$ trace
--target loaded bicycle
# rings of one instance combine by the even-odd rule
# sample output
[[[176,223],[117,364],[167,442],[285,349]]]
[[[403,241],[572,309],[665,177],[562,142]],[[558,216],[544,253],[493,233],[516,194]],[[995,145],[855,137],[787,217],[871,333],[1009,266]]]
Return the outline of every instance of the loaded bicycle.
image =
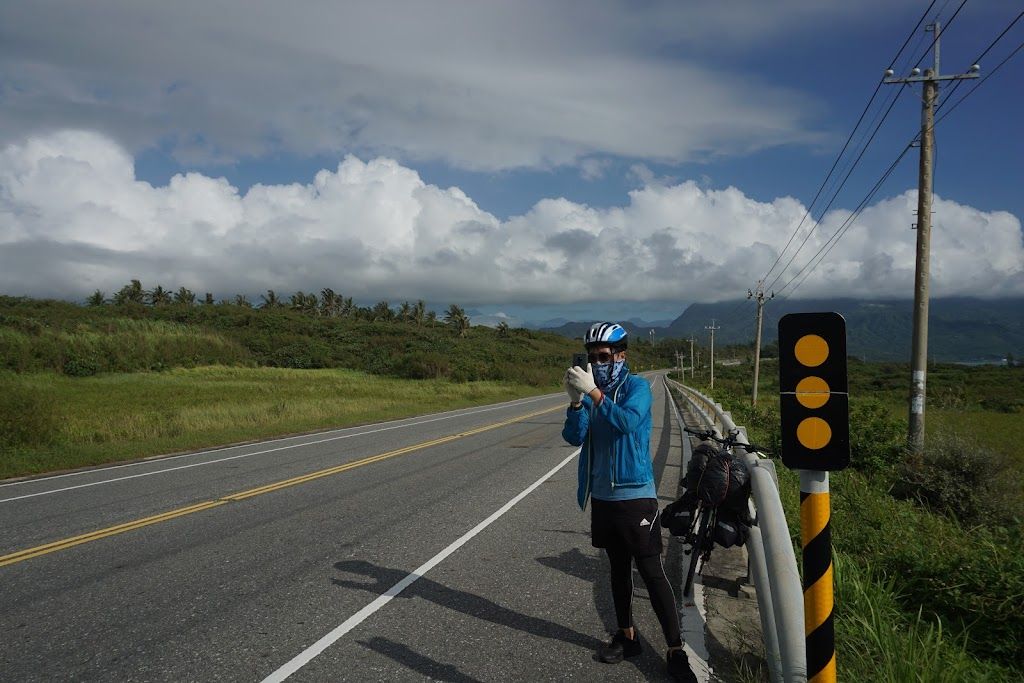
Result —
[[[745,530],[750,528],[747,522],[752,523],[746,509],[750,489],[748,472],[745,463],[733,456],[733,449],[738,446],[749,452],[769,453],[763,446],[738,442],[739,429],[732,430],[724,437],[719,437],[712,429],[698,430],[684,427],[684,431],[705,442],[718,443],[720,448],[704,443],[695,448],[686,475],[686,493],[664,510],[663,519],[672,534],[682,537],[684,552],[689,558],[683,592],[684,596],[691,596],[694,577],[702,572],[716,543],[725,547],[742,544],[745,540]],[[722,510],[729,510],[728,515],[719,515]]]

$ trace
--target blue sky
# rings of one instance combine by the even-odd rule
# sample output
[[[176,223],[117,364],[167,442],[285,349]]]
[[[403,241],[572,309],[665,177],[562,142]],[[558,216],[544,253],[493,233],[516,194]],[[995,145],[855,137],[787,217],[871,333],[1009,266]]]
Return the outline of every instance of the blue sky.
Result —
[[[88,4],[45,0],[0,10],[0,235],[3,292],[80,298],[94,289],[111,290],[134,274],[224,295],[330,287],[368,301],[424,298],[531,321],[548,317],[675,317],[689,302],[740,298],[778,257],[885,69],[929,2],[541,3],[306,3],[290,8],[254,3],[146,8],[113,0]],[[1017,123],[1024,114],[1024,57],[1019,53],[937,127],[935,284],[937,295],[1024,296],[1021,235],[1024,140]],[[911,151],[849,233],[799,288],[800,296],[911,296],[916,150]],[[779,283],[786,282],[857,204],[919,127],[919,87],[905,89],[828,216],[813,212],[823,223]],[[1020,12],[1017,2],[965,3],[942,37],[942,73],[962,72]],[[1024,41],[1024,21],[1019,21],[981,62],[983,76]],[[895,68],[905,74],[932,37],[918,30]],[[927,17],[948,23],[961,2],[938,0]],[[884,86],[868,119],[896,93],[897,86]]]

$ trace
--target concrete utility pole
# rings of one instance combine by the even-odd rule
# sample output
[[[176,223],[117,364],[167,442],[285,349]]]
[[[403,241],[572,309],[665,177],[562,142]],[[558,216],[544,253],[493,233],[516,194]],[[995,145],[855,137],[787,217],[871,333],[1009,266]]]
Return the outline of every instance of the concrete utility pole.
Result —
[[[695,369],[696,367],[694,363],[694,344],[695,340],[692,334],[689,339],[690,349],[690,359],[691,363],[690,367],[691,373],[691,379],[695,379]]]
[[[926,31],[934,32],[933,51],[933,68],[925,70],[923,77],[919,68],[915,67],[907,78],[895,78],[892,69],[886,70],[884,82],[890,84],[923,83],[921,122],[916,257],[914,296],[911,381],[908,438],[908,445],[912,453],[919,455],[923,452],[925,426],[924,422],[926,387],[930,261],[930,241],[933,174],[934,126],[934,108],[939,81],[977,78],[980,67],[976,64],[970,67],[969,73],[947,76],[940,76],[940,47],[941,25],[936,22],[925,27]]]
[[[763,281],[758,280],[755,292],[748,289],[748,299],[752,298],[756,299],[757,307],[754,370],[752,396],[752,406],[756,406],[758,387],[763,313],[763,307],[766,302],[763,290]],[[774,291],[768,296],[768,300],[774,298]]]
[[[705,330],[710,330],[710,389],[714,390],[714,334],[716,330],[720,329],[720,326],[715,326],[715,319],[712,319],[711,326],[705,326]]]

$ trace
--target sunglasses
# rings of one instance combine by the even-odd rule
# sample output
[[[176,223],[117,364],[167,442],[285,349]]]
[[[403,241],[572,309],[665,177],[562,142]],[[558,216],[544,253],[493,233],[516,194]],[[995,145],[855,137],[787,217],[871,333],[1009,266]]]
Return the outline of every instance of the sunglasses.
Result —
[[[588,361],[593,364],[605,364],[611,362],[614,356],[614,353],[604,351],[599,352],[594,352],[588,353]]]

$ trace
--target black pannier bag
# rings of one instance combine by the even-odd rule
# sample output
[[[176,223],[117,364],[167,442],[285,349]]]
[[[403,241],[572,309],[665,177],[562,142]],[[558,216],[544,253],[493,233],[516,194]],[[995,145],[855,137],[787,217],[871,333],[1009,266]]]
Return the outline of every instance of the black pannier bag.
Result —
[[[716,528],[712,530],[715,542],[724,547],[744,544],[749,534],[749,528],[752,523],[749,513],[750,477],[749,471],[742,459],[709,443],[702,443],[693,450],[683,482],[685,493],[678,500],[667,506],[663,514],[662,524],[674,535],[685,535],[690,525],[693,512],[699,500],[709,507],[718,507]]]

